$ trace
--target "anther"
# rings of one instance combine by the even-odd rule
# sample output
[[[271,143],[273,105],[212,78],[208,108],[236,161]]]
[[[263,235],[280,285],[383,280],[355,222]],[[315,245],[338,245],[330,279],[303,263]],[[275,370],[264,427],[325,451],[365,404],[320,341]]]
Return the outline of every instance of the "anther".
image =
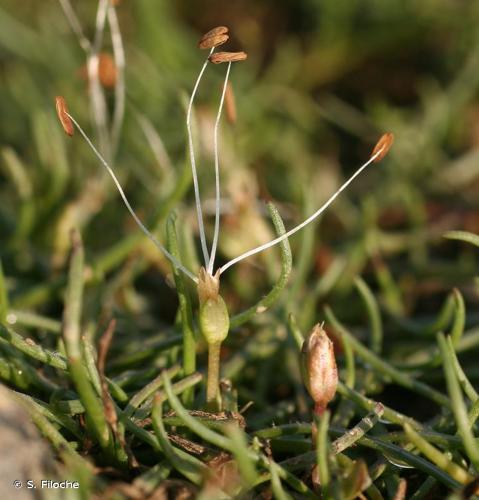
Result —
[[[374,162],[378,162],[382,160],[386,155],[391,147],[394,141],[394,137],[393,133],[384,133],[381,137],[376,144],[371,154],[371,157],[375,156],[379,151],[380,153],[374,160]]]
[[[69,136],[73,136],[74,132],[74,127],[72,122],[68,114],[68,109],[65,100],[62,96],[57,96],[55,99],[57,115],[65,133]]]
[[[242,51],[238,52],[220,52],[214,53],[209,56],[209,61],[214,64],[220,64],[226,62],[234,62],[241,61],[247,59],[247,54]]]

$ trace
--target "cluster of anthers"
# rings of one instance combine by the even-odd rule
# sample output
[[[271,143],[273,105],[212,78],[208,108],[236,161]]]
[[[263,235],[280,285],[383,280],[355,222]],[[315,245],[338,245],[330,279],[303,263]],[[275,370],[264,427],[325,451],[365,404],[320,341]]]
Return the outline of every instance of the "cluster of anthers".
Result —
[[[232,62],[245,60],[248,55],[244,52],[215,52],[216,48],[228,41],[229,37],[227,27],[220,26],[213,29],[202,36],[198,44],[199,49],[209,49],[209,53],[200,71],[192,92],[189,102],[186,120],[190,161],[193,179],[193,183],[200,240],[204,264],[197,276],[180,263],[144,225],[131,206],[113,170],[68,110],[64,98],[60,96],[56,97],[56,108],[59,119],[66,134],[73,136],[75,126],[84,139],[106,169],[113,180],[127,209],[139,227],[173,265],[197,284],[200,301],[200,305],[208,301],[220,298],[219,293],[220,276],[233,265],[249,257],[275,246],[299,231],[318,217],[329,207],[344,189],[372,163],[380,161],[387,153],[393,142],[394,138],[392,133],[386,133],[379,140],[373,150],[369,159],[319,208],[301,223],[270,241],[248,251],[230,260],[215,270],[215,260],[218,243],[220,219],[220,174],[218,148],[218,131]],[[199,188],[191,123],[193,104],[202,78],[209,63],[218,64],[227,62],[227,67],[214,129],[215,199],[215,218],[213,240],[210,252],[207,247],[204,222]]]

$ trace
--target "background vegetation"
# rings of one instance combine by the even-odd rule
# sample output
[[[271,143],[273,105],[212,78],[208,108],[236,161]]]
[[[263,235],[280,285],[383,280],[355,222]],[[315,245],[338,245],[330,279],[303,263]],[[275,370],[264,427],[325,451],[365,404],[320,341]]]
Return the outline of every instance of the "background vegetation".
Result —
[[[185,384],[180,368],[181,322],[177,313],[178,301],[169,264],[137,230],[100,165],[79,137],[65,137],[55,117],[54,96],[64,95],[72,113],[97,141],[90,114],[84,55],[57,1],[2,0],[0,7],[0,216],[2,276],[0,282],[0,379],[14,391],[55,450],[58,464],[48,474],[80,480],[82,498],[142,498],[151,495],[248,495],[303,498],[312,495],[311,468],[317,457],[311,446],[311,425],[280,426],[311,421],[311,403],[300,378],[297,340],[320,321],[335,339],[342,386],[331,407],[330,440],[336,439],[368,413],[379,400],[387,407],[382,419],[355,446],[320,463],[329,464],[332,485],[340,484],[345,499],[363,492],[369,498],[398,498],[407,486],[407,498],[444,498],[479,475],[477,432],[478,330],[477,247],[442,236],[453,229],[479,233],[478,191],[479,165],[479,2],[473,1],[424,0],[340,2],[295,1],[120,1],[117,10],[126,53],[126,113],[113,164],[134,206],[162,241],[166,241],[165,221],[174,209],[182,260],[197,270],[197,240],[185,140],[185,106],[204,56],[195,46],[200,35],[215,25],[227,25],[232,33],[231,48],[248,52],[248,60],[231,69],[238,116],[234,125],[224,120],[221,133],[223,216],[219,256],[221,263],[275,235],[264,201],[274,200],[287,228],[304,219],[366,158],[381,133],[392,130],[397,140],[386,160],[366,172],[315,225],[290,239],[294,265],[289,284],[273,307],[231,331],[223,350],[222,374],[231,382],[225,420],[243,424],[246,436],[228,427],[222,441],[224,422],[197,414],[200,431],[176,412],[151,420],[151,394],[164,383],[159,373],[169,366],[173,384]],[[63,308],[79,294],[80,275],[86,281],[81,319],[87,388],[102,393],[95,361],[98,341],[113,316],[117,323],[105,366],[114,403],[96,406],[100,416],[85,415],[86,394],[76,385],[75,369],[64,360],[69,348],[61,322]],[[231,268],[222,278],[222,292],[232,315],[254,306],[275,283],[281,268],[281,253],[274,251]],[[209,68],[196,108],[201,190],[211,216],[214,184],[211,138],[224,67]],[[70,271],[70,288],[66,290],[71,227],[79,228],[84,242],[85,269],[79,256]],[[196,387],[196,401],[187,408],[201,410],[205,351],[200,341],[198,371],[185,382]],[[115,450],[102,447],[94,418],[114,429],[115,411],[120,420]],[[95,0],[74,5],[88,37],[94,35]],[[131,398],[153,380],[152,393],[140,393],[146,403],[138,414],[131,409]],[[175,448],[169,450],[157,422],[164,423]],[[436,449],[426,452],[413,427]],[[220,479],[204,479],[206,462]],[[106,88],[107,104],[113,110],[114,91]],[[210,215],[206,228],[211,241],[214,220]],[[324,496],[340,491],[323,483]],[[214,437],[200,433],[214,426]]]

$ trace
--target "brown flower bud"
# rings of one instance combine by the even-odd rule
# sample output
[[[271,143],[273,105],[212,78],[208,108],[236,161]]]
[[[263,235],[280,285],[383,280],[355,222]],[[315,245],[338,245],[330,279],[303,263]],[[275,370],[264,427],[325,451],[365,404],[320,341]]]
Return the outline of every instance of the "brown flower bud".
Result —
[[[336,392],[338,380],[338,374],[334,352],[333,343],[329,338],[323,328],[318,324],[312,330],[303,343],[301,354],[301,365],[304,384],[315,403],[317,413],[322,412],[333,398]]]
[[[228,41],[229,37],[227,34],[228,29],[225,27],[220,27],[214,29],[202,36],[198,43],[198,47],[201,49],[210,49],[221,45]],[[220,28],[227,31],[217,32],[215,30],[220,30]]]
[[[72,122],[68,114],[68,109],[65,101],[62,96],[57,96],[55,99],[57,115],[65,133],[71,137],[74,133],[74,127]]]
[[[218,64],[226,62],[232,62],[241,61],[247,59],[247,53],[240,51],[242,52],[220,52],[214,53],[209,57],[209,61],[214,64]]]
[[[378,162],[382,160],[386,155],[391,147],[394,141],[394,137],[393,133],[384,133],[381,137],[375,146],[371,154],[371,158],[380,151],[382,152],[375,158],[374,162]]]

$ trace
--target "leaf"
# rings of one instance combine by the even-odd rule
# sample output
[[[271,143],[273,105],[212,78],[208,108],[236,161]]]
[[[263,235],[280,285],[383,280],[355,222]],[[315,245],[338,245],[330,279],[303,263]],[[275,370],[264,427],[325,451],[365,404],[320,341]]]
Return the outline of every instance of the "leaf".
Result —
[[[443,236],[444,238],[466,242],[474,245],[479,248],[479,235],[464,231],[448,231]]]

